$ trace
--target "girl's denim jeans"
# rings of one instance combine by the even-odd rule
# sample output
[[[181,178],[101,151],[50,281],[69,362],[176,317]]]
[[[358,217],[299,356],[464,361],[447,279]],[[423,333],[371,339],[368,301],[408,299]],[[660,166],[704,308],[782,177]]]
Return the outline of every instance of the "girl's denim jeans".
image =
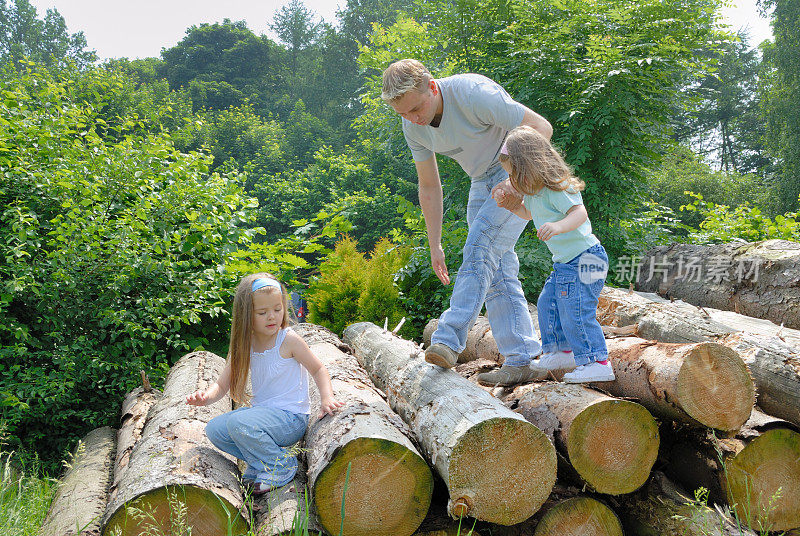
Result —
[[[544,352],[573,351],[576,364],[582,365],[607,359],[608,352],[603,333],[596,316],[598,299],[604,285],[608,268],[608,257],[602,245],[598,244],[588,249],[567,263],[554,263],[553,270],[547,279],[538,300],[538,318]]]
[[[449,307],[441,316],[431,342],[444,344],[459,353],[465,349],[468,331],[475,322],[485,302],[486,314],[500,353],[505,356],[505,364],[516,366],[528,365],[531,359],[539,353],[541,347],[534,331],[527,304],[518,276],[520,262],[513,248],[528,221],[500,207],[490,195],[494,186],[507,178],[507,174],[499,164],[489,170],[483,178],[472,182],[467,209],[468,234],[463,251],[463,261],[456,277]]]
[[[298,465],[296,457],[290,454],[288,448],[300,440],[304,435],[308,424],[309,416],[305,414],[297,414],[281,409],[266,407],[242,407],[210,420],[206,427],[207,436],[214,446],[223,451],[245,461],[248,466],[242,478],[264,483],[273,486],[283,486],[294,478]]]

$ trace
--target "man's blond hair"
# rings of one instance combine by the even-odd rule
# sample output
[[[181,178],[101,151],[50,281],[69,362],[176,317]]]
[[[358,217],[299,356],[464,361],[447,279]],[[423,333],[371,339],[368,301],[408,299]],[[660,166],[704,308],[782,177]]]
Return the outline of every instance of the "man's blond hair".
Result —
[[[414,59],[403,59],[393,63],[384,71],[382,79],[383,85],[381,97],[384,101],[389,102],[396,101],[412,90],[423,92],[429,83],[433,78],[425,66],[420,62]]]

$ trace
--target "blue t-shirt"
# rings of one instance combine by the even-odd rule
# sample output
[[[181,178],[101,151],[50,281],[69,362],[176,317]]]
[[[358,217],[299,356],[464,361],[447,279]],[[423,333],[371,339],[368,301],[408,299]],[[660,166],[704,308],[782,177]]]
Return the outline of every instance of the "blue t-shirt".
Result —
[[[556,191],[543,187],[539,192],[533,195],[525,195],[523,201],[525,208],[531,213],[534,224],[538,230],[544,223],[560,221],[565,218],[569,209],[573,206],[583,204],[580,192],[572,190]],[[571,231],[554,236],[545,242],[552,254],[554,262],[566,263],[573,259],[589,248],[600,243],[592,231],[591,223],[588,219],[577,228]]]

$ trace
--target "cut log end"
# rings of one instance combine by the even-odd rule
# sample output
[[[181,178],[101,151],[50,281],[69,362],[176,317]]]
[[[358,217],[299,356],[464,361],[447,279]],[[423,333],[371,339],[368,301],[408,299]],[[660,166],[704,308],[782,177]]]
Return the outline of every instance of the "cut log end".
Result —
[[[725,476],[729,503],[735,506],[740,519],[747,520],[751,528],[757,531],[765,530],[782,531],[800,527],[800,434],[788,429],[773,429],[765,432],[751,442],[733,458],[726,463],[727,475]]]
[[[453,507],[463,503],[468,507],[459,507],[459,513],[505,525],[520,523],[535,513],[548,497],[556,478],[556,458],[555,449],[545,434],[533,425],[524,420],[504,417],[489,419],[473,427],[464,434],[453,449],[449,467],[449,487],[451,499],[450,515],[457,516]]]
[[[228,501],[210,491],[192,486],[165,486],[140,496],[127,503],[124,507],[117,510],[106,525],[103,534],[107,536],[137,536],[150,533],[165,534],[181,534],[190,533],[194,536],[217,536],[221,534],[239,534],[247,531],[247,523],[234,506]]]
[[[682,407],[687,414],[708,427],[724,431],[736,431],[747,421],[755,403],[755,390],[753,381],[742,359],[734,350],[716,343],[699,343],[686,356],[678,374],[677,385],[677,393]]]
[[[599,493],[618,495],[633,492],[646,482],[658,454],[659,442],[658,426],[654,418],[643,406],[629,401],[608,399],[590,405],[577,416],[570,426],[567,444],[570,463],[587,483]]]
[[[536,528],[534,536],[623,536],[622,526],[617,516],[612,510],[602,503],[589,497],[576,497],[559,503],[546,513]]]
[[[344,533],[351,535],[372,535],[379,536],[410,535],[419,527],[429,508],[433,485],[431,472],[424,460],[406,447],[395,442],[376,438],[360,438],[345,445],[319,476],[314,485],[313,496],[320,522],[328,533],[338,534],[342,523],[341,512],[343,493],[345,497]],[[344,490],[349,463],[350,471],[346,495]]]

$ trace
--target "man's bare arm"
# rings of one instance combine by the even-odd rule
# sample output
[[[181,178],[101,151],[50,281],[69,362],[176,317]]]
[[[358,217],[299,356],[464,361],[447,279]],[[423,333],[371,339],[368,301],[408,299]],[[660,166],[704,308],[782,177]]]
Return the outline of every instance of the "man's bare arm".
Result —
[[[441,238],[443,211],[443,198],[442,187],[435,155],[427,160],[420,162],[415,162],[418,178],[418,187],[419,199],[425,221],[431,255],[431,262],[433,270],[442,283],[447,285],[450,281],[441,244]]]

